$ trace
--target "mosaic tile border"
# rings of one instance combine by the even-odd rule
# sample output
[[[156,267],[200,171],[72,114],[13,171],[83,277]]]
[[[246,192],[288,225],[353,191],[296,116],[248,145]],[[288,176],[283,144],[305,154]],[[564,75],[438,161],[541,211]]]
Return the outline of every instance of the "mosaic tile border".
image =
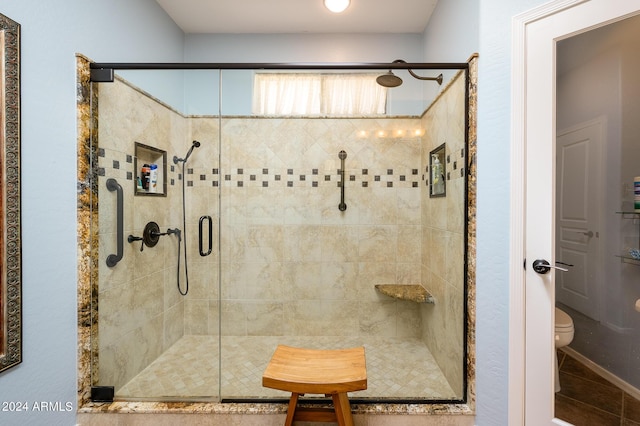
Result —
[[[267,167],[259,168],[230,167],[226,169],[219,168],[205,169],[187,168],[186,173],[187,177],[186,186],[191,187],[211,186],[216,187],[288,187],[292,188],[309,187],[341,186],[341,173],[339,169],[331,170],[287,168],[277,169]],[[410,168],[398,168],[370,169],[366,168],[346,170],[345,182],[349,185],[354,185],[364,188],[417,188],[429,184],[429,166],[421,171],[420,167]],[[99,176],[115,177],[133,181],[135,175],[132,155],[101,148],[98,151],[99,168],[97,172]],[[465,153],[463,148],[458,152],[447,155],[447,181],[465,176]],[[168,171],[168,186],[176,186],[182,179],[181,168],[169,164]]]

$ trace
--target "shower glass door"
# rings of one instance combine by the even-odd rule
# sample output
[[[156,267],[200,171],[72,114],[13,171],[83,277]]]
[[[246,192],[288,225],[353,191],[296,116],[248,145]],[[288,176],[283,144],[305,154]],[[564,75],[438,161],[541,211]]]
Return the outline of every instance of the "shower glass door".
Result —
[[[277,344],[322,349],[365,347],[369,387],[351,397],[362,401],[457,402],[466,399],[466,304],[467,78],[465,70],[443,70],[444,83],[418,80],[402,69],[393,71],[404,80],[400,87],[384,88],[375,79],[387,70],[226,69],[222,70],[154,70],[118,71],[114,83],[93,83],[97,130],[92,141],[99,198],[97,272],[93,286],[99,319],[92,335],[92,386],[114,386],[116,400],[243,401],[288,398],[287,393],[262,387],[261,377]],[[311,94],[305,102],[288,105],[286,97],[274,100],[270,94],[290,91]],[[421,75],[437,77],[441,70],[420,69]],[[155,187],[144,184],[155,169]],[[107,265],[110,254],[122,258]]]
[[[93,335],[92,385],[114,386],[116,400],[219,400],[218,277],[218,195],[216,164],[218,156],[217,84],[219,71],[147,70],[118,72],[113,83],[93,83],[97,130],[92,141],[97,167],[99,243],[98,272],[94,286],[99,315],[98,326]],[[185,98],[194,85],[207,94],[206,98]]]
[[[351,396],[355,399],[412,401],[464,399],[465,339],[466,87],[465,73],[447,72],[451,83],[436,100],[440,85],[413,79],[404,71],[397,72],[405,81],[402,87],[387,90],[376,83],[380,70],[269,70],[222,70],[220,82],[220,280],[221,398],[226,401],[289,398],[286,392],[262,387],[261,376],[278,344],[323,350],[365,346],[368,374],[368,389]],[[430,153],[437,149],[448,174],[437,177],[446,181],[438,197],[430,197]],[[389,295],[407,288],[431,294],[396,298]],[[307,99],[286,98],[285,93],[306,93]],[[423,74],[437,76],[440,70],[422,70]]]

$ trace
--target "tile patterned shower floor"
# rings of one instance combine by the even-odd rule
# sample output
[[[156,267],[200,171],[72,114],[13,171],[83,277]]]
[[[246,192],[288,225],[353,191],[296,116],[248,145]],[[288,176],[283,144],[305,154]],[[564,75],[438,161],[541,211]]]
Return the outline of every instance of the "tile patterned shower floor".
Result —
[[[454,398],[454,393],[425,345],[417,339],[369,338],[319,337],[286,337],[280,336],[240,337],[222,337],[222,360],[218,358],[218,337],[189,335],[182,338],[138,375],[116,392],[116,399],[217,399],[220,385],[223,398],[288,398],[288,393],[262,387],[261,378],[275,348],[278,344],[319,349],[365,346],[368,381],[368,389],[357,393],[357,398],[400,398],[449,399]],[[218,370],[222,371],[222,377],[219,384]]]

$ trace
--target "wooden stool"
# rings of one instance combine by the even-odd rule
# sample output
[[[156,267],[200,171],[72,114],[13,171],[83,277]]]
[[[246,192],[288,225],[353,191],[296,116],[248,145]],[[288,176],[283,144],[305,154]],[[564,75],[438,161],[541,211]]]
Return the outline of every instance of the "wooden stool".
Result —
[[[341,426],[353,426],[353,420],[347,392],[367,389],[367,379],[364,347],[338,350],[319,350],[307,349],[278,345],[263,375],[262,382],[263,386],[270,388],[291,392],[291,397],[289,402],[285,426],[290,426],[295,421],[336,422]],[[331,395],[333,402],[334,410],[322,408],[297,408],[298,397],[306,393]]]

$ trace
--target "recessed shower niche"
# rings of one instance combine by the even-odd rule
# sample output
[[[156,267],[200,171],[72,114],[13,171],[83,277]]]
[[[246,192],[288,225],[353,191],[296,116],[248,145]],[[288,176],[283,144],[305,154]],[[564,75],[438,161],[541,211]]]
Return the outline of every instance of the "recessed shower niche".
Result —
[[[135,178],[134,183],[136,196],[167,196],[167,155],[166,151],[147,145],[135,141],[134,146],[135,153],[134,156],[134,166]]]
[[[261,375],[278,344],[321,349],[366,346],[369,388],[357,394],[359,403],[463,404],[468,401],[469,362],[474,360],[468,343],[473,332],[467,307],[473,306],[473,275],[468,262],[472,217],[467,176],[474,176],[468,114],[471,83],[468,63],[435,70],[426,65],[413,71],[422,75],[446,75],[443,83],[413,79],[406,70],[393,68],[404,80],[400,87],[384,88],[383,112],[346,114],[335,113],[257,112],[252,108],[256,74],[325,78],[323,88],[338,84],[344,94],[346,82],[362,74],[374,77],[389,70],[382,66],[364,71],[357,69],[231,69],[181,70],[175,81],[199,82],[197,87],[184,86],[187,105],[157,98],[148,82],[172,80],[172,70],[120,70],[111,83],[90,83],[91,90],[99,91],[99,124],[93,143],[112,156],[128,154],[102,145],[112,140],[162,141],[157,151],[144,144],[136,148],[135,176],[143,162],[190,153],[183,177],[178,170],[168,170],[169,179],[183,179],[182,185],[168,184],[162,200],[153,200],[153,212],[143,199],[140,210],[124,213],[126,233],[141,235],[145,222],[156,221],[161,230],[180,228],[189,241],[177,261],[178,235],[161,238],[152,251],[128,244],[119,266],[98,271],[92,300],[101,316],[92,326],[91,386],[114,386],[116,400],[227,402],[286,401],[290,395],[261,386]],[[445,197],[431,197],[426,173],[433,151],[446,139],[448,153],[466,173],[450,174]],[[381,294],[376,284],[422,284],[432,296],[427,304]],[[101,211],[109,213],[112,194],[103,189],[102,180],[123,171],[110,171],[111,157],[100,157],[106,176],[97,176]],[[211,217],[214,246],[209,257],[199,253],[203,217]],[[100,217],[98,257],[113,251],[109,222]],[[176,280],[189,286],[184,297],[176,287]],[[432,94],[417,101],[414,94]],[[341,196],[349,208],[340,210]],[[183,203],[186,221],[182,224]]]

